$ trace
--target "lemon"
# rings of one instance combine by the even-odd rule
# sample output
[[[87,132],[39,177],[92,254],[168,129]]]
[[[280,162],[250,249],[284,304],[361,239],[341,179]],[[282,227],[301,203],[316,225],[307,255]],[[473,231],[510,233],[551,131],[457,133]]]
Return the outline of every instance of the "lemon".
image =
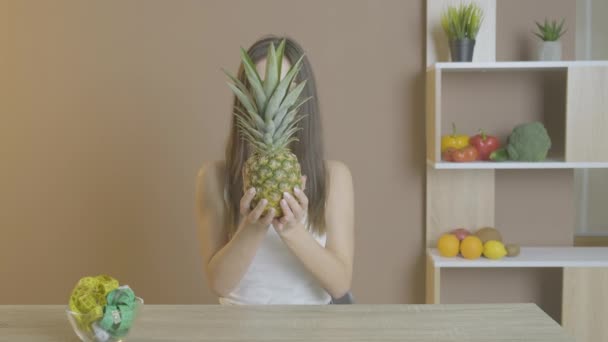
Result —
[[[500,259],[506,255],[507,253],[506,249],[503,243],[495,240],[489,240],[491,241],[487,241],[484,245],[483,254],[486,257],[490,259]]]

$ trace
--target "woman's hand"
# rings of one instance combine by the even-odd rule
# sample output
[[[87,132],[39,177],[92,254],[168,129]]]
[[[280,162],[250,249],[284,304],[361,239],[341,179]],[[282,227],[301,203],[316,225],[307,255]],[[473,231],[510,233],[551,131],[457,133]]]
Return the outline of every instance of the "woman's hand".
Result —
[[[284,216],[273,220],[273,226],[279,235],[290,231],[295,228],[304,228],[304,223],[303,221],[308,211],[308,199],[304,192],[306,185],[306,176],[302,176],[302,189],[294,188],[295,197],[285,191],[283,198],[280,203]]]
[[[251,210],[251,202],[255,196],[256,192],[255,188],[251,188],[242,196],[240,203],[241,226],[250,226],[262,228],[266,228],[273,220],[275,216],[275,211],[272,207],[264,217],[261,216],[264,211],[268,202],[265,198],[259,201],[255,208]]]

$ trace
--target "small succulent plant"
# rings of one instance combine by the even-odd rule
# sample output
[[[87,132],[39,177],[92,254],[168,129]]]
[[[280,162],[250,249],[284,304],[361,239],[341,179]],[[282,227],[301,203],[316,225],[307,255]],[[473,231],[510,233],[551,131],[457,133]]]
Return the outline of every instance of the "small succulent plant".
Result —
[[[562,35],[566,33],[567,30],[564,28],[565,18],[562,18],[561,22],[558,24],[557,20],[550,21],[546,18],[543,24],[536,22],[536,25],[539,31],[534,33],[535,35],[544,41],[557,41]]]

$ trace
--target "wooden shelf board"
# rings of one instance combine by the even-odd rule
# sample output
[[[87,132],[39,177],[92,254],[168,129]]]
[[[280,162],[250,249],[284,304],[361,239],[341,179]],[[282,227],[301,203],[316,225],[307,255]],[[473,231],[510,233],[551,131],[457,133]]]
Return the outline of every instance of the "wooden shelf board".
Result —
[[[608,162],[568,162],[556,160],[548,160],[541,162],[488,162],[484,161],[474,162],[464,162],[460,163],[456,162],[434,162],[430,160],[427,160],[427,164],[436,169],[456,169],[460,170],[465,169],[581,169],[604,168],[608,168]]]
[[[513,268],[538,268],[561,267],[608,267],[608,247],[521,247],[520,255],[513,257],[505,257],[499,260],[493,260],[482,257],[475,260],[471,260],[465,259],[459,256],[452,258],[441,257],[436,248],[430,248],[427,252],[435,267],[448,268],[500,268],[504,267]]]
[[[514,70],[536,70],[559,69],[566,69],[569,67],[579,67],[608,66],[608,61],[510,61],[506,62],[439,62],[428,68],[445,71],[471,71]]]

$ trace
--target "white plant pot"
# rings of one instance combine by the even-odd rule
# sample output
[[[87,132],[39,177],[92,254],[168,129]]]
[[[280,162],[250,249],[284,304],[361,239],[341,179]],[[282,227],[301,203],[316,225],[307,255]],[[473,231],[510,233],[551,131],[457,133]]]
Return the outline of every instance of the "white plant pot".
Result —
[[[561,61],[562,47],[561,41],[541,41],[538,46],[537,59],[541,61]]]

